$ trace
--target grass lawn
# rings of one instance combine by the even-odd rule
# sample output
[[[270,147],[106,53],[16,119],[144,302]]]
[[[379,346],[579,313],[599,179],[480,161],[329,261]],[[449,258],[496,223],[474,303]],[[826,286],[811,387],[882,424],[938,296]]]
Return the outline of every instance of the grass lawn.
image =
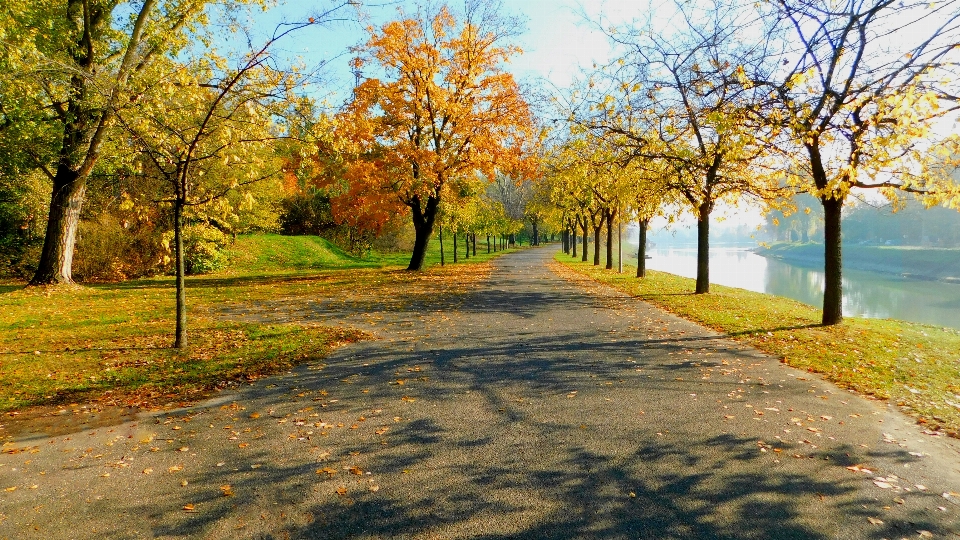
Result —
[[[425,272],[412,273],[402,270],[409,261],[409,253],[352,257],[318,237],[287,237],[276,235],[241,236],[230,250],[228,270],[213,275],[187,277],[188,350],[172,350],[174,327],[174,282],[171,276],[77,287],[27,288],[7,281],[0,285],[0,413],[13,414],[32,406],[61,405],[84,401],[97,404],[145,407],[172,407],[208,395],[218,388],[285,370],[296,364],[323,358],[334,346],[363,338],[359,331],[299,321],[258,323],[232,321],[222,313],[223,306],[240,307],[281,299],[300,300],[364,296],[367,301],[393,303],[419,295],[456,294],[480,278],[481,265],[461,263],[440,268],[438,246],[430,245]],[[467,262],[480,263],[498,254],[481,253],[478,245],[478,256]]]
[[[893,402],[931,429],[941,429],[955,437],[960,431],[960,331],[927,325],[894,320],[847,318],[840,326],[820,327],[820,310],[790,299],[712,284],[710,294],[694,295],[695,280],[657,271],[648,271],[646,278],[636,279],[636,266],[625,267],[622,275],[558,253],[556,260],[574,270],[600,282],[614,286],[642,300],[714,329],[780,358],[789,365],[820,374],[837,385]]]

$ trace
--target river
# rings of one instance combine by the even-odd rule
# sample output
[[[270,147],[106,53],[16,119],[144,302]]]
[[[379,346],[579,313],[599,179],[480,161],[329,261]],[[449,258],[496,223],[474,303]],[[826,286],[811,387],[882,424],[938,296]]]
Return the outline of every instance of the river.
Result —
[[[843,273],[843,311],[845,316],[898,319],[960,329],[960,284],[918,280],[877,273],[845,269]],[[822,270],[794,265],[780,260],[766,258],[755,254],[747,247],[715,247],[710,250],[710,282],[791,298],[819,308],[822,304],[824,274]],[[696,246],[659,247],[648,250],[647,268],[693,278],[696,274]]]

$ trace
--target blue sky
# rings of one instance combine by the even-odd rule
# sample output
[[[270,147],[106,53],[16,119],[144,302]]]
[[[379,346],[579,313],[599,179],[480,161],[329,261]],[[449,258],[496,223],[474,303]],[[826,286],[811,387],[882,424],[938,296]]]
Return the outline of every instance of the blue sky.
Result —
[[[585,11],[594,19],[600,12],[616,21],[629,20],[638,14],[640,2],[628,0],[611,0],[579,3],[573,0],[502,0],[506,12],[525,18],[527,30],[514,41],[525,51],[512,60],[509,69],[520,79],[536,84],[546,84],[562,88],[567,87],[582,67],[589,68],[594,62],[608,59],[609,46],[604,35],[584,22],[581,13]],[[343,20],[303,29],[281,43],[277,53],[288,59],[300,57],[308,69],[326,61],[325,83],[312,90],[314,96],[334,92],[330,99],[333,105],[354,82],[346,62],[351,58],[346,48],[364,41],[366,22],[358,21],[356,9],[348,7],[337,12]],[[286,0],[264,14],[258,14],[251,24],[255,31],[264,34],[270,33],[279,22],[301,21],[340,4],[325,0]],[[408,2],[362,0],[362,11],[371,23],[377,25],[397,18],[397,5],[412,5]]]

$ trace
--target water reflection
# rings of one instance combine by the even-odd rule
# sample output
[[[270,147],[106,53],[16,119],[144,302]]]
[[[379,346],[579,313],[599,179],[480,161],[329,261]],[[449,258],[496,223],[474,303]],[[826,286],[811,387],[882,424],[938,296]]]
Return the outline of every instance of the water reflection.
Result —
[[[890,318],[960,328],[960,285],[940,282],[913,280],[890,275],[848,269],[844,271],[844,287],[843,307],[845,315],[875,318]],[[711,282],[791,298],[820,308],[824,281],[822,269],[801,267],[778,260],[765,258],[751,252],[750,248],[719,247],[711,249]],[[646,267],[687,277],[696,277],[696,247],[665,247],[650,250],[651,257]]]

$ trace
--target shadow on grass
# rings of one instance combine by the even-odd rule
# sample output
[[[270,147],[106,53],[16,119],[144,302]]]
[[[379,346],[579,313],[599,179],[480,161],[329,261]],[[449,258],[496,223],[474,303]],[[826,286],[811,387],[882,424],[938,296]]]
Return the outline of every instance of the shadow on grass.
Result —
[[[26,283],[0,283],[0,294],[4,294],[16,291],[21,290],[27,287]]]
[[[727,333],[726,335],[731,337],[748,336],[759,334],[764,334],[768,332],[772,332],[809,329],[814,328],[825,328],[824,324],[816,323],[809,324],[803,325],[782,326],[770,328],[759,328]]]

